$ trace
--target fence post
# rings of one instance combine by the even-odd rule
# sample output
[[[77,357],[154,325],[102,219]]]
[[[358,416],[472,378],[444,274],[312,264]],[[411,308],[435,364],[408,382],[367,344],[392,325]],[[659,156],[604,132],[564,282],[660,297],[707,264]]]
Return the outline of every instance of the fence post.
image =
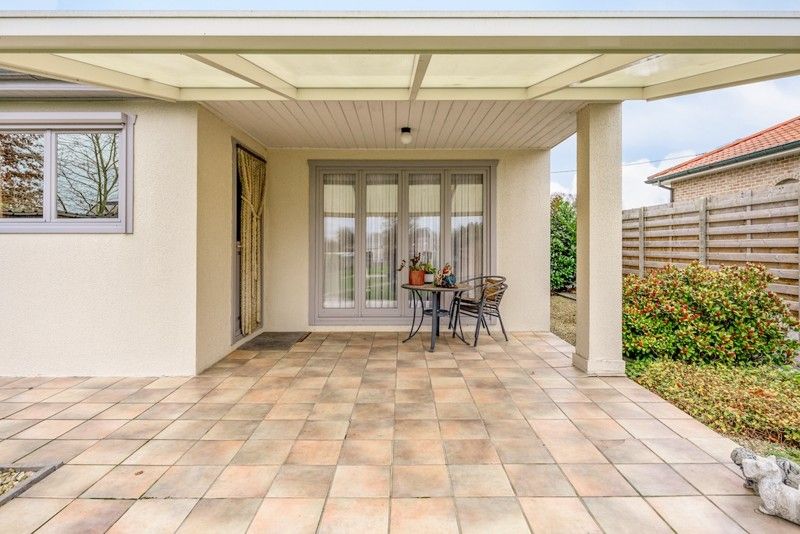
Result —
[[[698,203],[698,222],[699,232],[698,255],[698,260],[701,265],[706,266],[708,262],[707,261],[708,244],[707,241],[707,197],[702,197]]]
[[[638,241],[639,249],[639,276],[644,278],[645,272],[645,207],[639,207],[639,237]]]

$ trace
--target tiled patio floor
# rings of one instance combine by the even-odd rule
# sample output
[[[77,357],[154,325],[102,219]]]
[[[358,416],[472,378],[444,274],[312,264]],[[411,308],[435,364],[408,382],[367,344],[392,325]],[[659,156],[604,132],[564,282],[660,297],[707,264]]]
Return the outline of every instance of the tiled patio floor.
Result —
[[[590,378],[570,366],[571,347],[551,334],[515,333],[509,343],[487,339],[475,350],[444,337],[436,354],[423,351],[424,335],[403,346],[396,333],[314,334],[288,352],[235,352],[201,376],[192,378],[114,378],[2,379],[0,393],[0,463],[66,462],[60,469],[19,498],[0,508],[0,532],[209,532],[281,532],[544,532],[797,532],[791,524],[756,513],[757,499],[746,490],[727,456],[734,445],[626,378]]]

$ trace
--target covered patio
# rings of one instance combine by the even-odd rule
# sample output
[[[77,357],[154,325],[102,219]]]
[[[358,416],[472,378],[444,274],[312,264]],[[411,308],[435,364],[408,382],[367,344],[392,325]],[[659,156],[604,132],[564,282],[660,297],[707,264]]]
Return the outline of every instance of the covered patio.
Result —
[[[400,345],[397,333],[315,333],[288,351],[234,352],[199,376],[180,378],[55,378],[5,379],[0,387],[0,463],[38,464],[62,460],[66,465],[0,509],[0,530],[10,532],[230,532],[577,532],[794,532],[796,527],[756,511],[758,498],[746,489],[728,454],[736,445],[626,378],[592,378],[571,366],[572,347],[549,333],[515,332],[508,343],[487,338],[475,349],[441,343],[437,353],[425,353],[422,341]]]

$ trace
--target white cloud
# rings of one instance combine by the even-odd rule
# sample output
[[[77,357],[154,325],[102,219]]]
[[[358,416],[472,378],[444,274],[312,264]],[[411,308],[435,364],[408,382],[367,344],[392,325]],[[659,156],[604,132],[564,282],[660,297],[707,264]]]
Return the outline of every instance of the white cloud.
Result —
[[[686,161],[694,155],[694,151],[686,149],[668,154],[657,164],[645,159],[625,163],[622,170],[622,197],[623,209],[627,209],[668,203],[670,199],[670,194],[668,190],[645,182],[648,177],[660,171]]]

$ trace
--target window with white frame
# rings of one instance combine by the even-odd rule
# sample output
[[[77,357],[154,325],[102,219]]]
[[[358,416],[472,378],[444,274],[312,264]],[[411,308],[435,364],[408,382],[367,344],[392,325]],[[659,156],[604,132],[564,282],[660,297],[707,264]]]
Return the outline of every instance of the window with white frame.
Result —
[[[61,113],[0,113],[0,233],[124,233],[132,231],[132,118],[125,114],[109,112]]]
[[[400,287],[408,278],[408,271],[396,271],[401,260],[419,253],[423,262],[429,262],[440,268],[445,263],[451,264],[458,278],[462,280],[491,272],[493,259],[492,226],[492,190],[495,162],[370,161],[366,162],[311,162],[311,263],[310,320],[312,324],[352,324],[354,320],[363,324],[389,324],[407,321],[412,312],[407,292]]]

